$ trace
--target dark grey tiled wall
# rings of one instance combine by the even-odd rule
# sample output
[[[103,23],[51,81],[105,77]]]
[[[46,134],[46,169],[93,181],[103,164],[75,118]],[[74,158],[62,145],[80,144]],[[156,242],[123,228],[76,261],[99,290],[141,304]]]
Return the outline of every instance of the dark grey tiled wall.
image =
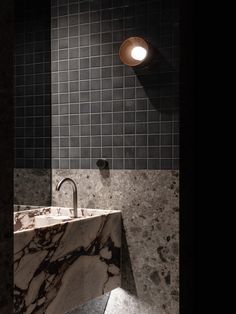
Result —
[[[16,98],[15,99],[16,104],[15,109],[15,168],[51,168],[51,63],[50,14],[50,0],[39,0],[35,1],[27,0],[16,0],[15,18],[16,20],[16,44],[15,67]]]
[[[70,0],[52,0],[51,16],[52,62],[52,168],[80,168],[85,169],[96,168],[96,162],[98,158],[107,158],[112,169],[178,169],[178,138],[179,128],[178,105],[178,92],[179,88],[178,79],[179,62],[178,55],[178,0],[92,0],[88,1]],[[121,64],[118,55],[120,45],[125,38],[136,35],[146,37],[158,50],[158,62],[148,69],[138,71]]]

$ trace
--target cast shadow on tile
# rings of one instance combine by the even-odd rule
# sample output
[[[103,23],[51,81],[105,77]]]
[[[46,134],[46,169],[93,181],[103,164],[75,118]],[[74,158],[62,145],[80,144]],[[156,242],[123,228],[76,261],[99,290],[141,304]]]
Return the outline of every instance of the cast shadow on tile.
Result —
[[[164,50],[160,50],[157,48],[155,48],[155,55],[148,65],[141,67],[141,66],[134,69],[135,72],[139,81],[140,87],[138,93],[141,93],[140,97],[148,97],[150,103],[148,110],[161,110],[165,109],[169,110],[175,110],[178,106],[178,102],[177,97],[179,92],[178,77],[178,70],[171,59],[166,55]],[[157,114],[155,118],[152,114],[150,122],[156,122],[159,120],[159,116]],[[164,101],[167,97],[168,102]]]

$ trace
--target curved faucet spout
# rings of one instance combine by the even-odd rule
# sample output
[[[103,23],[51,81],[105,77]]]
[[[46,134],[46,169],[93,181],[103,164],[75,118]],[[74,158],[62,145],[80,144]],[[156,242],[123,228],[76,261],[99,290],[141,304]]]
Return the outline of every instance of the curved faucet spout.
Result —
[[[73,192],[73,210],[74,218],[77,218],[78,217],[77,202],[77,188],[75,182],[70,178],[65,178],[63,179],[59,182],[58,183],[56,186],[56,191],[59,191],[61,187],[64,182],[70,182],[72,184]]]

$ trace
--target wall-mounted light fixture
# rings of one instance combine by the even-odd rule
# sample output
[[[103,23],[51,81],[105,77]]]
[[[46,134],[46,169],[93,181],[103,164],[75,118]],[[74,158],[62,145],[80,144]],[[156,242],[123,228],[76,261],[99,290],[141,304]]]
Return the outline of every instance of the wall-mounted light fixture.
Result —
[[[133,67],[141,65],[145,63],[150,56],[150,48],[148,44],[143,38],[139,37],[131,37],[127,39],[122,43],[122,44],[119,51],[119,55],[122,62],[127,65]]]

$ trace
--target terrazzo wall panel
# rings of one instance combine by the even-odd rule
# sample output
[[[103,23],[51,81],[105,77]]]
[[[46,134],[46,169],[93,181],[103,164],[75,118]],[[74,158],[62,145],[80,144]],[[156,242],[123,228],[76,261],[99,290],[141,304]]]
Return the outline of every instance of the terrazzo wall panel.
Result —
[[[0,0],[0,41],[1,45],[0,54],[0,279],[0,314],[12,313],[12,307],[13,295],[12,291],[13,279],[13,271],[12,267],[13,255],[13,228],[12,224],[13,212],[13,176],[14,156],[13,152],[14,98],[14,74],[13,67],[14,59],[13,55],[14,49],[14,1],[10,0]]]
[[[72,191],[70,185],[64,185],[60,192],[55,191],[56,182],[65,177],[69,177],[76,181],[78,189],[78,206],[80,207],[122,210],[124,229],[123,246],[127,245],[123,252],[122,289],[114,290],[111,294],[105,311],[95,313],[120,314],[124,313],[141,314],[146,313],[174,314],[178,313],[179,288],[178,279],[178,251],[179,241],[178,234],[179,230],[178,226],[179,210],[178,171],[158,170],[154,171],[140,170],[135,171],[125,170],[112,170],[106,173],[93,170],[52,170],[52,205],[72,206]],[[90,306],[92,314],[94,309],[94,302]],[[83,309],[78,309],[75,313],[83,313]],[[85,304],[87,309],[90,304]]]
[[[30,169],[14,168],[14,205],[26,205],[51,206],[51,169]]]

